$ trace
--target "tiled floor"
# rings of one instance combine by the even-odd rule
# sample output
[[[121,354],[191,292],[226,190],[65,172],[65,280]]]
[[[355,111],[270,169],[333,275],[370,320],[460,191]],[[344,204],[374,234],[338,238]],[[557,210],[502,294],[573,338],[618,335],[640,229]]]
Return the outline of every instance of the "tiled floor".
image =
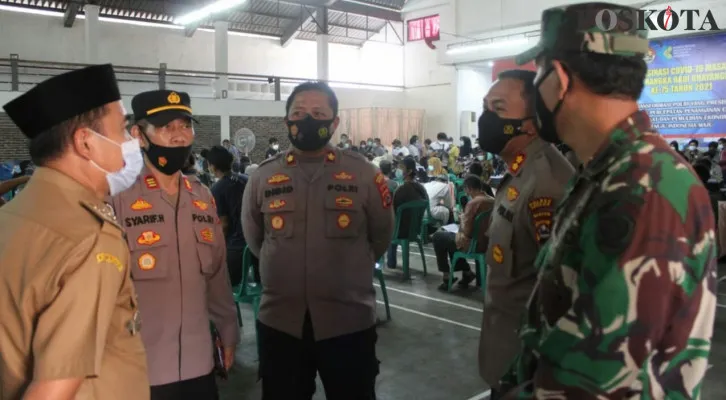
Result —
[[[488,387],[479,377],[477,371],[477,351],[481,317],[482,294],[472,287],[469,291],[457,291],[451,294],[441,292],[436,289],[441,279],[440,274],[437,270],[432,248],[427,244],[426,258],[429,275],[423,278],[420,256],[415,252],[411,255],[413,280],[407,282],[401,279],[400,270],[386,271],[386,281],[393,320],[379,325],[377,354],[382,364],[377,383],[378,400],[487,400]],[[257,362],[253,324],[251,310],[247,309],[243,311],[244,319],[243,339],[237,354],[237,363],[228,381],[220,384],[221,400],[260,400],[260,389],[256,382]],[[711,358],[712,367],[708,372],[703,392],[705,400],[726,400],[726,382],[723,378],[726,373],[726,312],[720,312],[715,327],[715,341]],[[379,304],[379,315],[382,320],[386,317],[383,305]],[[315,400],[325,398],[320,385]]]

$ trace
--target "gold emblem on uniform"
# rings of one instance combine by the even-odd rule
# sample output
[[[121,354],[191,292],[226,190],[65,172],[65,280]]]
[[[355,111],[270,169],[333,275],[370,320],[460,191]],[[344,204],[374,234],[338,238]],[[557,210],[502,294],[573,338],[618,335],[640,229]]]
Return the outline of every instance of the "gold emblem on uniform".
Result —
[[[140,269],[144,271],[148,271],[153,269],[155,267],[156,263],[156,259],[152,254],[148,253],[144,253],[137,259],[137,264]]]
[[[130,208],[135,211],[139,211],[148,210],[153,208],[152,204],[142,199],[139,199],[135,201],[135,202],[131,204]]]
[[[144,245],[149,246],[158,242],[162,239],[159,234],[153,231],[143,231],[136,240],[139,245]]]
[[[336,206],[340,207],[341,208],[349,208],[353,206],[353,201],[351,198],[342,196],[336,198],[335,201]]]
[[[338,227],[341,229],[345,229],[349,226],[351,221],[350,217],[346,214],[342,213],[338,216],[337,221]]]
[[[336,160],[336,156],[334,152],[330,151],[327,155],[327,161],[330,162],[334,162]]]
[[[318,134],[320,138],[324,138],[328,136],[328,128],[324,127],[322,127],[318,130]]]
[[[518,198],[519,194],[518,190],[514,187],[508,187],[507,192],[507,198],[511,203],[511,201],[515,201]]]
[[[199,200],[195,200],[194,202],[193,200],[193,205],[197,208],[203,211],[207,210],[209,206],[208,205],[206,202]]]
[[[298,129],[297,125],[292,125],[290,128],[290,133],[293,137],[296,136],[297,136],[299,130]]]
[[[267,179],[267,183],[270,184],[278,184],[290,181],[292,179],[288,176],[283,174],[276,174]]]
[[[336,180],[345,180],[343,181],[353,180],[354,176],[346,172],[339,172],[341,173],[334,174],[333,177]]]
[[[277,199],[269,203],[269,209],[276,210],[274,209],[279,209],[283,207],[287,204],[285,200],[284,200]]]
[[[534,200],[530,201],[528,205],[531,211],[534,211],[540,209],[540,208],[551,207],[553,203],[553,199],[550,197],[539,197],[541,198],[532,199]]]
[[[173,92],[171,92],[167,98],[168,102],[171,104],[178,104],[181,102],[181,98],[177,93]]]
[[[510,167],[511,173],[515,173],[519,170],[526,159],[525,153],[521,153],[516,156],[514,161]]]
[[[119,272],[123,271],[123,265],[119,259],[119,258],[111,254],[104,252],[96,254],[96,261],[100,264],[105,263],[113,265]]]
[[[158,162],[159,166],[163,167],[167,165],[168,161],[165,157],[161,156],[159,157],[158,158]]]
[[[273,229],[277,230],[281,230],[284,226],[284,220],[282,216],[276,215],[272,217],[271,221],[271,225]]]
[[[498,263],[502,263],[504,258],[503,254],[503,250],[501,246],[499,245],[495,245],[493,249],[492,256],[493,260]]]
[[[508,135],[512,135],[514,132],[514,128],[513,126],[508,124],[504,126],[504,134]]]
[[[384,175],[380,172],[377,172],[375,176],[375,184],[380,186],[381,185],[385,183],[385,179]]]
[[[213,231],[209,228],[206,228],[201,231],[200,230],[200,235],[203,241],[210,243],[214,242],[214,235]]]
[[[296,160],[293,154],[288,154],[286,157],[286,162],[288,166],[294,165],[296,164]]]

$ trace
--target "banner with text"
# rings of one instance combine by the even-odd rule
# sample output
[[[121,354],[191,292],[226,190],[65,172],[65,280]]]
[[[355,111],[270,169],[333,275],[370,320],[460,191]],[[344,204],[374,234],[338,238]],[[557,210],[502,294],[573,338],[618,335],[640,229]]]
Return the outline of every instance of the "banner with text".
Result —
[[[709,141],[719,137],[726,137],[726,50],[726,33],[697,37],[651,40],[650,51],[646,59],[648,63],[648,72],[643,93],[639,101],[642,108],[648,111],[654,126],[662,135],[672,138],[688,138],[695,137],[702,141]]]

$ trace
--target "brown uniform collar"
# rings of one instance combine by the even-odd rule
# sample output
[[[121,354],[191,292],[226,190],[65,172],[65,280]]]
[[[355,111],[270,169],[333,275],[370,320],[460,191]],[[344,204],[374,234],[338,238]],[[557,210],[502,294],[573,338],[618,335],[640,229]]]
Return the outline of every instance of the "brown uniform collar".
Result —
[[[335,147],[328,145],[325,149],[324,155],[326,164],[337,164],[340,162],[341,150]],[[297,166],[298,162],[299,155],[293,150],[288,150],[284,155],[282,160],[285,166],[289,167],[293,167]]]
[[[66,198],[71,202],[81,201],[92,204],[99,205],[103,205],[103,201],[96,196],[95,192],[69,176],[55,169],[47,167],[37,167],[27,185],[33,185],[34,182],[41,182],[59,187]]]
[[[544,147],[549,144],[539,137],[535,137],[523,150],[516,154],[512,162],[509,166],[508,171],[512,176],[518,176],[527,163],[528,158],[533,156]]]

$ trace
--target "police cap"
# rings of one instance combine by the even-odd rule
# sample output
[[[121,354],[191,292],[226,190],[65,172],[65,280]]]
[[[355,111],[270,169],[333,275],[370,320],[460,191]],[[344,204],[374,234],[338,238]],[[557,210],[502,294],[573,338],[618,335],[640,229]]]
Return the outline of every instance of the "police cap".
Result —
[[[534,60],[541,56],[556,58],[565,54],[586,52],[620,56],[645,56],[649,50],[649,45],[647,37],[647,30],[638,28],[637,8],[602,2],[594,2],[547,9],[542,12],[540,41],[535,47],[517,56],[515,60],[519,65],[525,64]]]
[[[4,110],[25,136],[31,139],[61,123],[112,102],[119,101],[121,97],[112,64],[104,64],[78,69],[55,76],[40,83],[22,95],[4,105]]]
[[[134,114],[134,121],[145,120],[155,126],[163,126],[178,118],[195,120],[192,115],[191,100],[188,93],[165,90],[155,90],[141,93],[133,97],[131,106]]]

